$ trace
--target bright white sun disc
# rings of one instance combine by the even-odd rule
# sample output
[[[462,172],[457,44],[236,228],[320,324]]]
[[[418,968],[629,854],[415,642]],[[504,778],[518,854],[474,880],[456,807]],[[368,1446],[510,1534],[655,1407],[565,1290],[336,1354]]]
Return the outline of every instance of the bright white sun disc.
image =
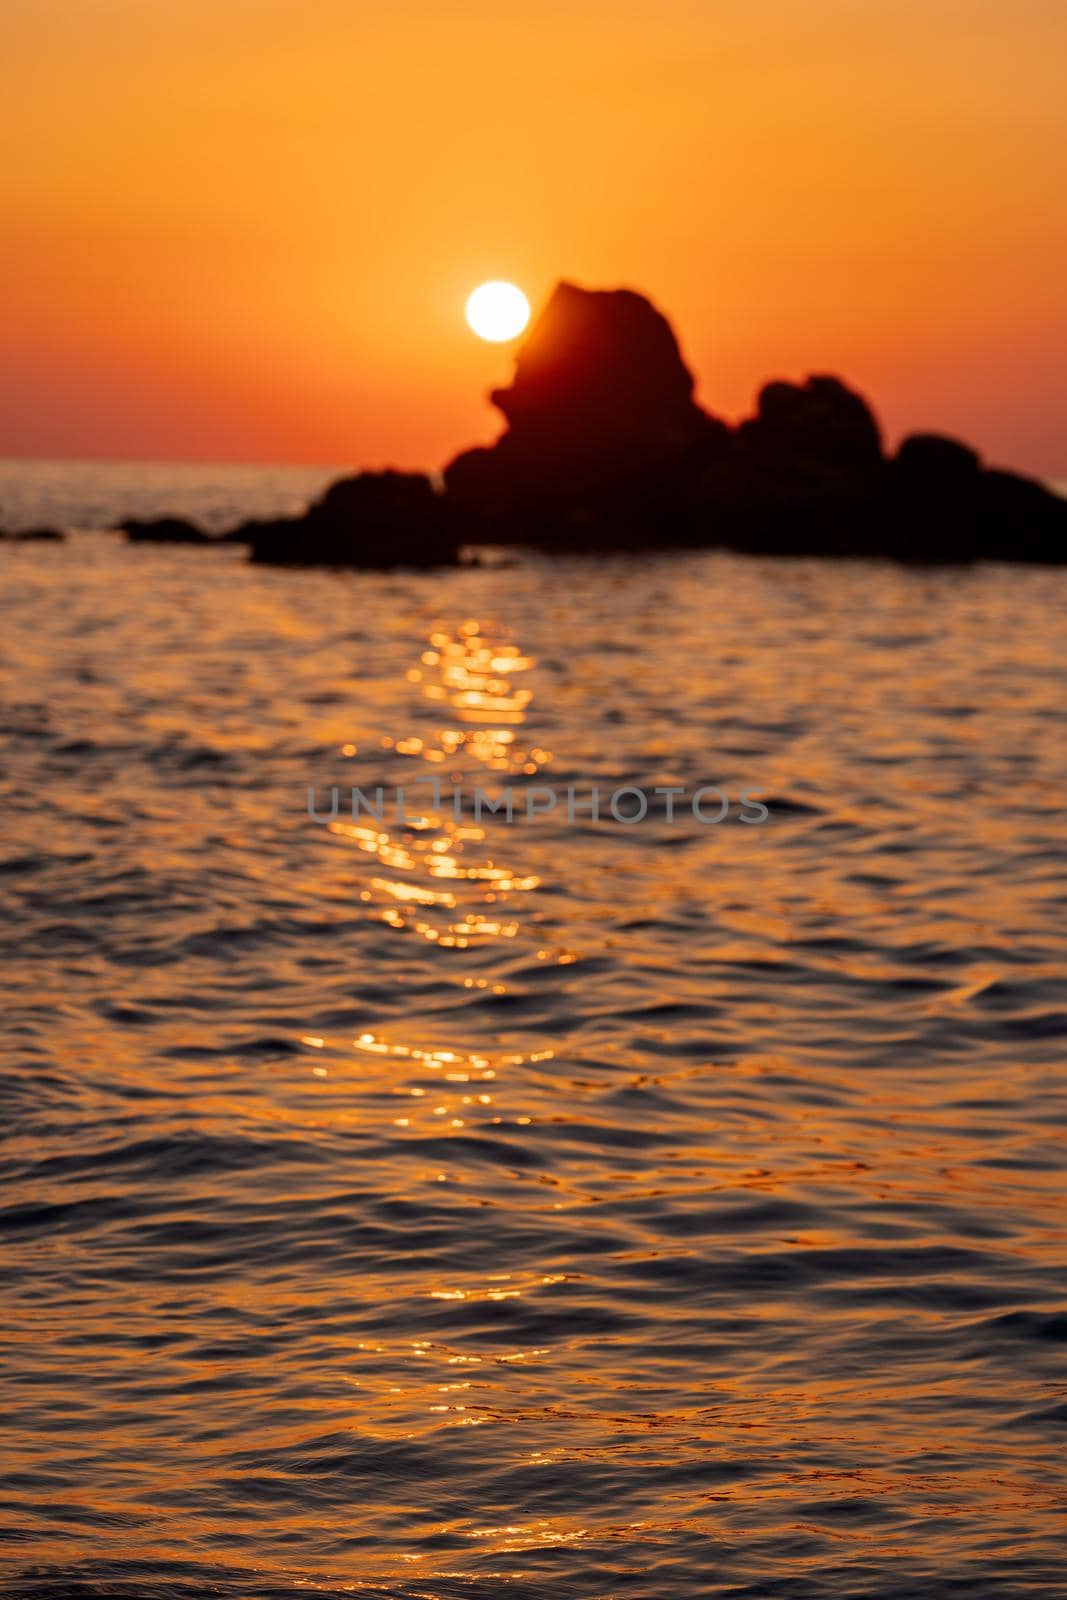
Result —
[[[530,305],[522,291],[514,285],[503,281],[491,281],[482,284],[471,293],[466,304],[466,319],[472,331],[482,339],[494,342],[502,342],[514,338],[524,330],[530,318]]]

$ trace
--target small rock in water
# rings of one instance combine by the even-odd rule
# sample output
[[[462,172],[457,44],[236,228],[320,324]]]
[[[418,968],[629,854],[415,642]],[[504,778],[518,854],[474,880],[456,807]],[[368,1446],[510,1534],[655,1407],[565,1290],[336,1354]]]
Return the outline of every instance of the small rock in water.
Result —
[[[386,471],[378,473],[363,473],[336,481],[302,516],[241,524],[225,537],[250,544],[252,562],[285,565],[314,565],[380,569],[457,564],[459,543],[446,506],[426,475]]]
[[[172,515],[153,519],[128,518],[117,524],[131,542],[149,542],[195,544],[210,544],[218,541],[189,520]]]

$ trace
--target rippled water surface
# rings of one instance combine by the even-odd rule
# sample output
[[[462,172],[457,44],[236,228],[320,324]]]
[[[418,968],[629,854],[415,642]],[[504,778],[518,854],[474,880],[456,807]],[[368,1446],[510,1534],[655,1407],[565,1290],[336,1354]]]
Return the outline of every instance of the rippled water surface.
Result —
[[[21,1597],[113,1596],[624,1597],[1063,1597],[1064,1579],[1063,1038],[1063,572],[990,568],[948,572],[706,556],[485,567],[430,575],[339,575],[250,569],[239,552],[138,547],[87,533],[67,544],[4,550],[2,923],[7,1016],[2,1115],[6,1593]],[[413,805],[413,823],[308,819],[306,791],[410,783],[436,775],[474,784],[677,785],[759,790],[771,812],[766,824],[669,822],[659,801],[641,824],[456,818]]]

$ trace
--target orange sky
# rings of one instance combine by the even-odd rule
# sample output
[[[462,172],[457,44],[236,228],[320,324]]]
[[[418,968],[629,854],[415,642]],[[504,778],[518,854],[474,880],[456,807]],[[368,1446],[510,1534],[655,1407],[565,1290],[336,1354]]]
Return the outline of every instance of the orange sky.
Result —
[[[466,292],[488,276],[514,279],[537,305],[557,278],[646,290],[673,319],[706,405],[730,417],[744,413],[764,378],[836,370],[871,396],[893,437],[912,427],[958,432],[998,462],[1067,477],[1067,185],[1067,4],[1054,0],[395,0],[3,0],[0,18],[0,247],[4,264],[0,454],[440,466],[457,448],[498,431],[483,393],[510,371],[509,349],[477,342],[461,319]]]

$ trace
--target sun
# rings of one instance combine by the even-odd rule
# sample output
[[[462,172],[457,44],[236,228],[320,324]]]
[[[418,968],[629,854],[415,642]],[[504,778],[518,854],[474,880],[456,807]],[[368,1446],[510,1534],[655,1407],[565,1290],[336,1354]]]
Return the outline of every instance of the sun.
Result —
[[[481,338],[493,342],[503,342],[517,337],[526,328],[530,315],[530,306],[526,296],[513,284],[503,281],[489,281],[481,285],[471,293],[466,303],[466,319],[473,332]]]

